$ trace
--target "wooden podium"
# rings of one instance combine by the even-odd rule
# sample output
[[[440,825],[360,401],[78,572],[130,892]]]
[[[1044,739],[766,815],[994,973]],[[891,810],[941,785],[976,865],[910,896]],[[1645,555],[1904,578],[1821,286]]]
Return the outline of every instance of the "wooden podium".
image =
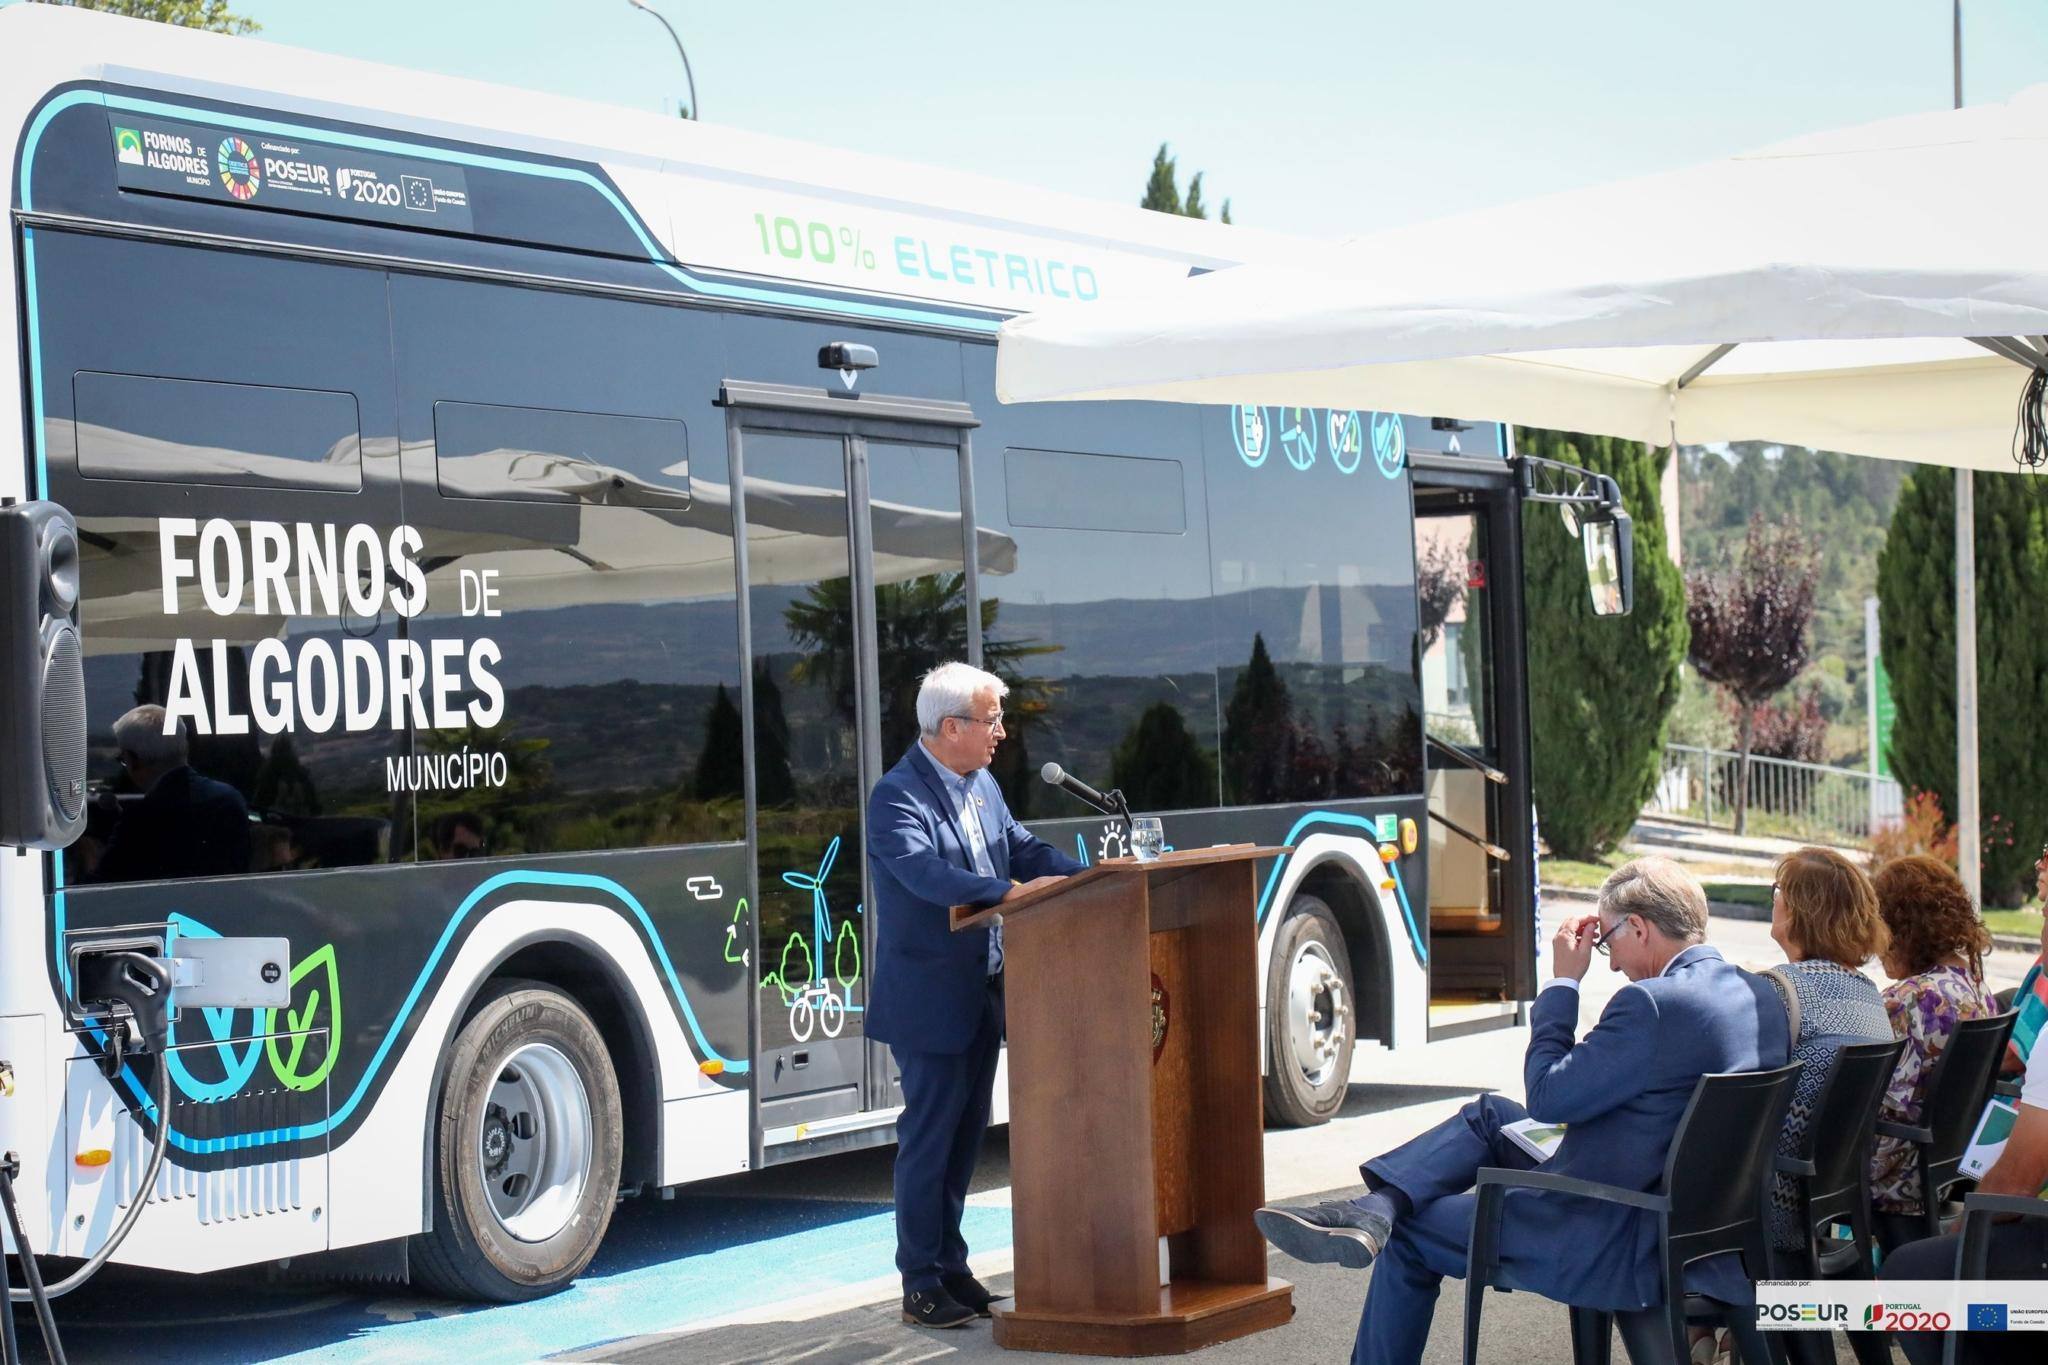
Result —
[[[1263,1198],[1262,1106],[1259,1061],[1254,864],[1289,850],[1238,845],[1170,852],[1154,862],[1114,859],[999,907],[1004,926],[1015,1268],[1014,1303],[994,1310],[993,1338],[1009,1349],[1129,1356],[1179,1353],[1283,1324],[1293,1317],[1290,1284],[1267,1276],[1267,1249],[1252,1219]],[[996,910],[953,907],[954,930],[986,923]]]

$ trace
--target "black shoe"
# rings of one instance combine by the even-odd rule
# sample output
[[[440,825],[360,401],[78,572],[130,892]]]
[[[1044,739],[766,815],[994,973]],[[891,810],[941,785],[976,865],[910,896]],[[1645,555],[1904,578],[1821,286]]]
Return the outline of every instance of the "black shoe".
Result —
[[[903,1322],[935,1328],[959,1328],[975,1320],[977,1315],[975,1310],[962,1304],[942,1287],[906,1291],[903,1298]]]
[[[1349,1201],[1333,1201],[1291,1208],[1271,1206],[1257,1210],[1253,1218],[1263,1236],[1274,1246],[1297,1260],[1315,1263],[1335,1263],[1351,1269],[1366,1269],[1383,1249],[1392,1228],[1388,1220]]]
[[[979,1316],[985,1318],[991,1317],[990,1308],[992,1304],[1010,1296],[992,1293],[970,1273],[942,1276],[942,1288],[962,1305],[972,1310]]]

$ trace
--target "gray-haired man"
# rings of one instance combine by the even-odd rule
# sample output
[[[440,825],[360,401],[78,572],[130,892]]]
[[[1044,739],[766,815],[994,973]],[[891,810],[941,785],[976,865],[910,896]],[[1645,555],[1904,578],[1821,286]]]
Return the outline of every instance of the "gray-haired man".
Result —
[[[1362,1268],[1377,1261],[1353,1351],[1354,1365],[1406,1365],[1420,1360],[1442,1277],[1465,1273],[1477,1170],[1491,1165],[1528,1170],[1537,1164],[1501,1130],[1528,1116],[1569,1128],[1544,1171],[1647,1192],[1656,1188],[1677,1126],[1701,1075],[1782,1066],[1790,1053],[1786,1011],[1772,985],[1727,963],[1705,940],[1708,908],[1700,885],[1675,863],[1653,857],[1628,863],[1606,879],[1596,914],[1569,919],[1553,938],[1553,977],[1533,1004],[1524,1078],[1527,1106],[1487,1094],[1426,1134],[1365,1164],[1366,1197],[1305,1207],[1260,1209],[1255,1218],[1269,1241],[1298,1259]],[[1515,1286],[1574,1306],[1631,1311],[1661,1301],[1665,1291],[1655,1251],[1655,1227],[1641,1210],[1529,1191],[1506,1200],[1500,1233],[1501,1269]],[[1581,980],[1597,950],[1629,980],[1585,1037],[1575,1039]],[[1688,1270],[1688,1289],[1731,1303],[1747,1302],[1752,1292],[1732,1258],[1716,1256]]]
[[[993,1297],[970,1272],[961,1225],[965,1199],[989,1113],[1003,1026],[1001,927],[951,933],[948,911],[953,904],[995,905],[1033,884],[1079,872],[1081,865],[1024,830],[1012,817],[987,766],[1004,734],[1002,700],[1008,688],[996,676],[958,662],[939,665],[924,678],[916,705],[922,737],[878,784],[869,803],[867,842],[874,883],[875,967],[864,1022],[868,1038],[889,1044],[901,1074],[904,1109],[899,1119],[895,1182],[899,1269],[904,1281],[904,1320],[934,1327],[958,1327],[987,1312]]]

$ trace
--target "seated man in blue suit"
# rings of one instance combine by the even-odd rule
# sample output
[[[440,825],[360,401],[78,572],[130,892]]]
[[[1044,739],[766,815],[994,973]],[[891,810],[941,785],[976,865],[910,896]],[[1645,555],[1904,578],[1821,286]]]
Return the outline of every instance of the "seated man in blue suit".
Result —
[[[965,1199],[989,1116],[1004,1023],[1001,926],[951,933],[948,911],[955,904],[989,906],[1083,867],[1026,831],[1013,819],[987,766],[1005,732],[1001,707],[1007,688],[996,676],[956,661],[940,665],[924,677],[916,704],[921,738],[879,783],[870,798],[867,833],[878,941],[865,1021],[867,1037],[889,1044],[901,1075],[903,1099],[894,1176],[899,1270],[904,1283],[903,1320],[934,1327],[958,1327],[988,1313],[994,1298],[970,1272],[961,1227]]]
[[[1567,921],[1552,940],[1554,978],[1538,993],[1525,1063],[1526,1107],[1492,1094],[1465,1106],[1461,1114],[1362,1167],[1369,1193],[1358,1200],[1259,1210],[1255,1218],[1269,1241],[1297,1259],[1363,1268],[1377,1260],[1355,1344],[1354,1365],[1420,1362],[1442,1278],[1465,1274],[1477,1170],[1490,1165],[1530,1170],[1536,1163],[1500,1130],[1525,1117],[1569,1126],[1546,1171],[1647,1192],[1657,1189],[1677,1125],[1701,1075],[1782,1067],[1789,1056],[1788,1021],[1781,999],[1768,981],[1735,968],[1704,942],[1708,909],[1700,884],[1669,860],[1648,857],[1617,868],[1601,888],[1597,914]],[[1566,1304],[1625,1312],[1663,1302],[1654,1220],[1648,1213],[1547,1192],[1524,1192],[1504,1201],[1500,1262],[1510,1284]],[[1596,950],[1629,979],[1588,1034],[1575,1042],[1581,981]],[[1734,1257],[1718,1257],[1692,1266],[1687,1288],[1727,1302],[1749,1302],[1754,1294]]]

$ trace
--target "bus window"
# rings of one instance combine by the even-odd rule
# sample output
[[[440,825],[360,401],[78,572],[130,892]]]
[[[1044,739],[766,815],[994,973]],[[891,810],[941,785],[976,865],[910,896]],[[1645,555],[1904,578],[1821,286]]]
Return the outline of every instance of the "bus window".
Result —
[[[417,857],[428,859],[632,849],[736,840],[743,835],[742,719],[731,514],[722,449],[704,452],[692,487],[684,438],[686,404],[709,402],[714,386],[684,387],[677,376],[696,354],[716,355],[713,320],[683,310],[492,283],[395,276],[391,286],[409,522],[419,531],[428,608],[409,623],[411,638],[468,663],[472,683],[482,660],[491,683],[459,689],[417,732]],[[467,752],[503,757],[489,783],[437,785],[434,759]]]
[[[602,505],[683,506],[688,499],[688,453],[685,423],[673,420],[440,400],[434,406],[436,469],[440,492],[452,497],[574,502]]]
[[[1417,616],[1411,507],[1406,469],[1384,475],[1369,462],[1344,465],[1317,447],[1327,416],[1319,409],[1268,409],[1279,443],[1254,465],[1217,423],[1209,444],[1211,534],[1215,547],[1216,607],[1222,642],[1217,685],[1222,701],[1222,781],[1229,804],[1262,804],[1415,793],[1422,791],[1421,698],[1415,659]]]
[[[400,521],[388,310],[381,271],[52,230],[37,234],[37,279],[45,297],[68,301],[40,315],[49,493],[79,516],[91,815],[86,839],[66,855],[68,879],[140,880],[352,866],[387,861],[395,830],[411,825],[411,796],[387,787],[385,762],[409,744],[369,692],[369,679],[399,636],[399,620],[367,566],[381,560]],[[177,843],[149,833],[230,811],[238,800],[247,814],[248,840],[205,841],[231,850],[223,856],[137,855]],[[157,746],[123,743],[119,732],[138,707],[161,707]],[[343,567],[353,536],[360,573]],[[158,811],[176,797],[189,809],[182,815]]]
[[[351,393],[80,371],[73,378],[78,469],[87,478],[356,491],[362,486],[362,453],[357,400]]]
[[[956,531],[947,536],[908,535],[912,526],[922,526],[927,519],[902,515],[902,509],[941,513],[956,526],[960,515],[960,458],[955,448],[870,440],[868,469],[870,516],[874,539],[875,606],[881,693],[878,715],[883,763],[894,764],[919,736],[914,704],[923,675],[939,663],[968,657],[968,640],[963,538]]]
[[[1083,530],[1182,533],[1186,528],[1182,466],[1178,461],[1056,451],[1015,449],[1005,452],[1005,482],[1012,525]]]
[[[1199,470],[1191,488],[1181,456],[1200,447],[1195,410],[1157,405],[1086,404],[988,412],[1013,443],[976,485],[981,520],[991,522],[994,502],[1016,547],[1011,565],[982,564],[980,584],[988,666],[1010,682],[1008,737],[992,766],[1012,810],[1023,819],[1081,815],[1086,812],[1037,781],[1038,766],[1052,759],[1090,782],[1120,787],[1136,810],[1166,812],[1218,805],[1218,736],[1207,538],[1188,509],[1201,507]],[[1085,446],[1118,454],[1080,454],[1059,446]]]

